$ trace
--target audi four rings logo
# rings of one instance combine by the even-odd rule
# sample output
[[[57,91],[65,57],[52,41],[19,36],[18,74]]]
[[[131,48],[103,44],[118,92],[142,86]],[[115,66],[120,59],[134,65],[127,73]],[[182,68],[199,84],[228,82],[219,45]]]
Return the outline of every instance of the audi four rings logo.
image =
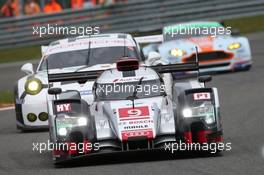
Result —
[[[133,137],[137,137],[146,136],[148,138],[153,138],[153,131],[150,129],[145,129],[147,130],[135,131],[126,131],[121,133],[122,135],[122,140],[128,140],[128,138]]]

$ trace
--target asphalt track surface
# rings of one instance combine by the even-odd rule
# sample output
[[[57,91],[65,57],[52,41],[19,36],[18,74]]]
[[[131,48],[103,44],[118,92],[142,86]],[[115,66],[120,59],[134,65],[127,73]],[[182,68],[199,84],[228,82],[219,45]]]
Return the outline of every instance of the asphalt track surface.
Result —
[[[225,175],[232,174],[259,175],[264,174],[264,110],[264,105],[263,101],[264,97],[264,33],[249,34],[254,60],[254,66],[250,71],[246,72],[229,73],[214,76],[211,85],[218,87],[222,111],[225,142],[231,142],[232,150],[223,153],[223,156],[191,155],[185,153],[171,154],[156,153],[154,154],[123,154],[104,157],[102,156],[86,159],[66,167],[55,167],[52,163],[50,152],[45,152],[41,154],[33,150],[32,142],[47,142],[48,136],[48,132],[21,133],[16,130],[15,125],[15,118],[13,110],[4,111],[0,112],[0,174],[24,174],[22,175],[51,174],[61,175],[68,174],[93,174],[97,175],[108,174],[118,175],[145,174],[153,175],[157,174],[168,175],[166,174],[189,175],[207,175],[212,174],[216,175],[221,174]],[[8,79],[6,86],[11,88],[14,80],[5,76],[16,77],[20,76],[18,68],[5,68],[1,67],[0,71],[1,75],[1,83],[3,79]]]

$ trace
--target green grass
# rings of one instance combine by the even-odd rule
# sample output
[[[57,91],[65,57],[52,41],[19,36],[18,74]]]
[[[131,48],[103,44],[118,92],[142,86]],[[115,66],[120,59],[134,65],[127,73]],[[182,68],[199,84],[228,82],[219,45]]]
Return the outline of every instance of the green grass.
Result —
[[[9,62],[22,61],[32,59],[37,59],[41,57],[41,53],[40,46],[27,46],[29,47],[13,48],[2,50],[0,50],[0,64],[3,63]],[[264,15],[259,15],[261,16],[245,17],[236,19],[226,20],[225,19],[225,24],[234,28],[240,29],[241,34],[244,34],[253,32],[264,31]],[[155,31],[153,32],[145,32],[143,33],[144,35],[157,34],[157,30],[155,33]],[[143,34],[139,33],[133,33],[138,36]]]
[[[242,18],[227,20],[225,20],[225,24],[228,26],[231,26],[232,28],[236,28],[240,30],[241,34],[243,34],[255,32],[264,31],[264,15],[260,15],[258,16],[246,17]]]
[[[41,57],[41,53],[40,46],[29,46],[27,47],[13,48],[2,50],[0,50],[0,64],[3,63],[11,62],[22,61],[26,60],[39,59]]]
[[[6,90],[4,91],[0,91],[0,103],[9,103],[7,104],[12,103],[13,103],[13,101],[14,97],[13,92],[10,91],[10,90]]]

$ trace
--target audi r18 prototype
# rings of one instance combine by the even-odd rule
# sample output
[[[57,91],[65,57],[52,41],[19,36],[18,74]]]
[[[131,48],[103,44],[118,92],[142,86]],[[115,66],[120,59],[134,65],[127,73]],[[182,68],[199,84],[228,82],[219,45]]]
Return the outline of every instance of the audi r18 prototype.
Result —
[[[47,72],[52,73],[80,72],[90,70],[102,70],[107,69],[114,65],[117,59],[123,56],[130,56],[138,58],[141,62],[145,58],[141,53],[138,45],[134,40],[131,35],[125,34],[102,34],[98,35],[64,39],[53,42],[47,47],[43,47],[43,55],[35,73],[33,70],[33,65],[29,63],[22,66],[21,70],[28,75],[18,80],[17,84],[15,87],[15,103],[17,128],[22,130],[48,128],[48,119],[46,95],[48,87]],[[65,83],[57,82],[63,90],[72,89],[78,90],[82,98],[86,100],[89,105],[92,101],[92,89],[93,81],[84,83],[78,82],[71,82]]]
[[[191,63],[150,66],[139,65],[138,60],[134,58],[122,58],[117,63],[115,68],[111,68],[107,70],[99,72],[90,71],[74,73],[49,74],[49,82],[55,84],[48,91],[48,102],[51,142],[56,146],[53,151],[53,158],[57,164],[65,161],[86,156],[108,152],[123,152],[139,150],[145,150],[162,149],[166,143],[172,143],[180,140],[186,143],[217,143],[221,142],[223,136],[219,109],[220,107],[218,97],[217,88],[205,88],[205,82],[210,81],[209,77],[196,77],[176,82],[172,85],[173,97],[167,96],[165,85],[161,74],[166,73],[189,71],[196,71],[199,67],[197,62]],[[89,105],[86,100],[82,97],[79,91],[74,89],[62,90],[60,86],[55,86],[57,81],[63,82],[72,81],[89,81],[96,78],[93,88],[94,101]]]
[[[143,37],[139,38],[138,42],[146,43],[149,42],[162,42],[161,44],[155,43],[156,44],[151,44],[142,49],[147,56],[150,51],[155,51],[159,53],[161,61],[166,64],[183,63],[195,61],[196,57],[196,52],[195,47],[198,47],[199,65],[200,63],[201,72],[208,72],[210,73],[226,71],[249,70],[252,64],[250,47],[248,39],[246,37],[230,35],[232,34],[231,27],[224,27],[221,23],[215,22],[196,22],[180,23],[175,25],[165,26],[163,29],[163,34],[154,36]]]

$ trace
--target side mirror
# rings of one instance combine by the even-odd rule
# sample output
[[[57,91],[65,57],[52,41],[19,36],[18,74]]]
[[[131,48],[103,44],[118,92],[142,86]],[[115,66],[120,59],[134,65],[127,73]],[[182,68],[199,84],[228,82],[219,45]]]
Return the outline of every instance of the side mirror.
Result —
[[[231,30],[231,35],[234,36],[239,36],[240,34],[240,30],[235,28]]]
[[[57,95],[62,93],[62,89],[60,88],[49,88],[48,90],[48,94],[53,95]]]
[[[31,63],[27,63],[25,64],[21,67],[21,71],[29,75],[30,75],[34,74],[33,65]]]
[[[202,83],[210,82],[212,79],[213,78],[209,75],[205,75],[207,76],[200,76],[198,79],[199,82]]]
[[[153,65],[155,61],[157,61],[161,59],[161,56],[158,52],[152,51],[150,52],[149,52],[148,56],[147,61],[149,65]]]

